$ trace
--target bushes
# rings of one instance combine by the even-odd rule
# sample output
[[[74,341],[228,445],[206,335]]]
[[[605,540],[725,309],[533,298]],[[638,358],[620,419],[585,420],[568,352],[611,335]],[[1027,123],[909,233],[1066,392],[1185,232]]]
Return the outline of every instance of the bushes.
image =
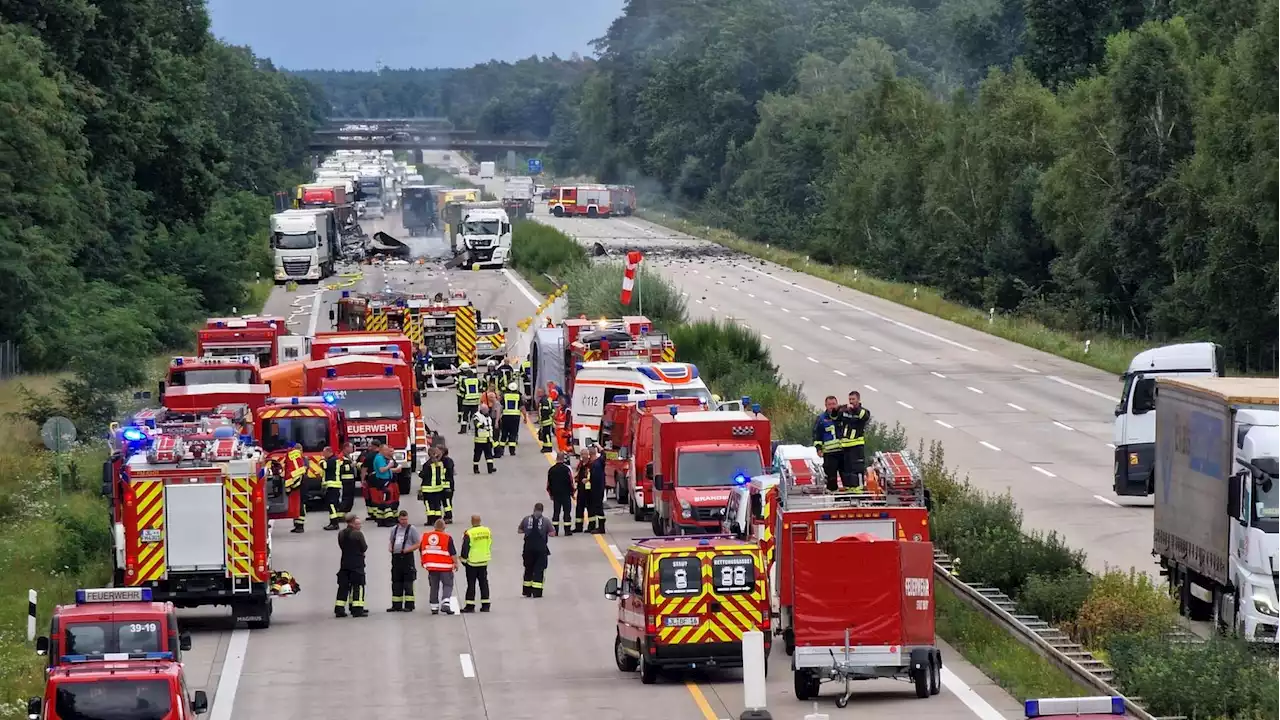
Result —
[[[575,267],[588,265],[587,253],[573,239],[549,226],[529,220],[515,222],[513,228],[511,264],[521,271],[526,279],[535,282],[544,274],[550,274],[560,279]]]
[[[1271,720],[1280,715],[1276,689],[1277,666],[1274,649],[1253,651],[1243,641],[1214,637],[1203,644],[1171,643],[1157,636],[1127,634],[1115,636],[1107,646],[1118,683],[1126,693],[1144,698],[1148,711],[1157,716],[1184,716],[1190,718],[1230,718],[1234,720]]]
[[[684,322],[686,315],[686,303],[678,291],[654,273],[642,268],[636,275],[631,306],[622,306],[620,299],[624,268],[621,263],[587,264],[584,256],[583,264],[570,265],[564,270],[553,270],[549,273],[571,286],[568,298],[570,316],[584,314],[590,317],[620,317],[626,315],[642,314],[650,319],[657,330],[667,330]]]
[[[1140,574],[1131,569],[1127,572],[1109,568],[1099,577],[1095,578],[1091,591],[1081,604],[1074,627],[1076,637],[1085,645],[1095,648],[1105,648],[1116,636],[1124,634],[1163,634],[1173,627],[1177,619],[1177,607],[1164,588],[1158,585],[1146,574]]]

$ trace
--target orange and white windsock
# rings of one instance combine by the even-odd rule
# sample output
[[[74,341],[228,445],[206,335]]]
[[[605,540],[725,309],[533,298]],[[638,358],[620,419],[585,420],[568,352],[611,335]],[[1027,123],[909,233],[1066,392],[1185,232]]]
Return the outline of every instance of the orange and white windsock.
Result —
[[[627,255],[620,300],[622,305],[629,306],[634,286],[637,269],[642,259],[642,254],[638,251],[630,251]]]

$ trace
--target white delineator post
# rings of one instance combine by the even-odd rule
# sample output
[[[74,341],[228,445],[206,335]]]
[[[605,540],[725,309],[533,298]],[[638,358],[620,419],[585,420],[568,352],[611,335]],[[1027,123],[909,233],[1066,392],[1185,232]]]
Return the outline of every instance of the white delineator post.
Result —
[[[764,640],[763,633],[757,630],[744,633],[742,641],[743,668],[744,711],[738,720],[773,720],[767,709],[766,684]]]
[[[36,635],[37,607],[37,591],[34,589],[29,589],[28,594],[28,598],[29,604],[28,608],[27,629],[27,637],[29,642],[34,642]]]

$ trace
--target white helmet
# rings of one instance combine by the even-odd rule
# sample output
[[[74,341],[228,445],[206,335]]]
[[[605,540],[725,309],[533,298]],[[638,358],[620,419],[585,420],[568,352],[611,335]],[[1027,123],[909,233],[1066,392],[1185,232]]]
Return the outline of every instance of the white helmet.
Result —
[[[496,367],[497,363],[492,358],[487,361],[487,366],[491,368]]]
[[[514,392],[518,391],[518,387],[516,383],[510,383],[508,386],[508,390]]]
[[[460,371],[461,370],[465,370],[470,368],[470,364],[466,362],[462,362],[459,366]]]

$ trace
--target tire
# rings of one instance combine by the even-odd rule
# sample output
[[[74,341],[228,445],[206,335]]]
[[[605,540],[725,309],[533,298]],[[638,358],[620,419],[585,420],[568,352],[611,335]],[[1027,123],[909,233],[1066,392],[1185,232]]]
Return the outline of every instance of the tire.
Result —
[[[914,682],[916,698],[927,698],[930,694],[930,671],[928,666],[912,672],[912,681]]]
[[[562,206],[556,205],[552,210],[553,216],[558,217],[564,217],[564,211]]]
[[[796,699],[800,701],[807,701],[812,699],[810,692],[810,686],[807,672],[796,669],[793,673],[793,688]]]
[[[795,640],[794,631],[791,629],[787,629],[783,631],[784,651],[789,656],[793,656],[795,649]]]
[[[655,536],[663,536],[664,534],[661,516],[655,511],[651,520],[651,528]]]
[[[642,684],[651,685],[656,683],[659,672],[658,668],[645,661],[645,653],[643,647],[641,650],[641,657],[638,662],[638,667],[640,674]]]
[[[628,500],[629,494],[625,485],[625,480],[621,474],[615,474],[614,494],[616,503],[620,505],[628,504]]]
[[[930,653],[930,657],[928,677],[928,691],[930,696],[934,696],[940,694],[940,680],[941,660],[940,653],[936,651]]]
[[[646,511],[644,507],[635,503],[634,497],[629,497],[629,503],[630,509],[634,520],[638,522],[644,522]]]
[[[635,672],[639,666],[639,659],[625,653],[621,640],[620,635],[616,635],[614,648],[615,660],[618,669],[623,672]]]

